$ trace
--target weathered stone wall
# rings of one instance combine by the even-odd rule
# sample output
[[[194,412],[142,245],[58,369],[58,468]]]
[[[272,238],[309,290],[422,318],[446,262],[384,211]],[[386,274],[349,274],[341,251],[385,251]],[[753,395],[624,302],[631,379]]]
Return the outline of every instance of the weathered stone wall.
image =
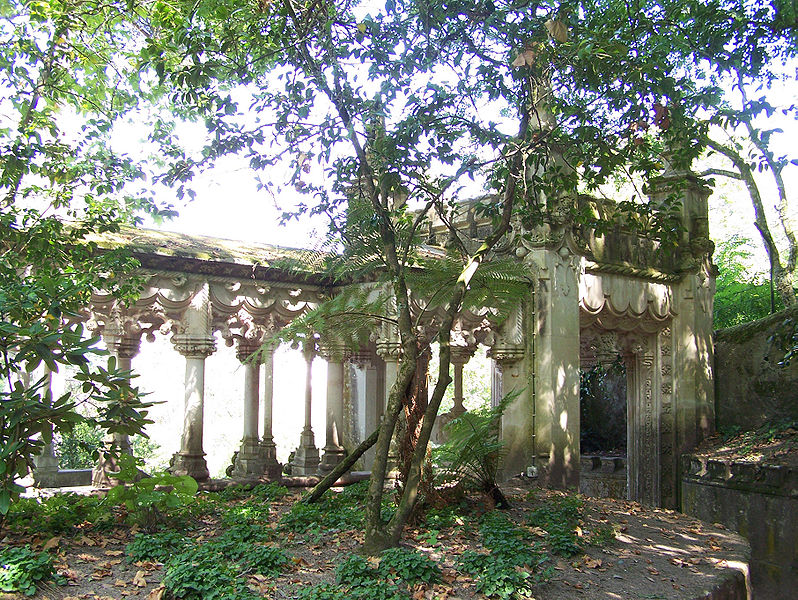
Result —
[[[756,428],[768,420],[776,418],[798,418],[798,359],[786,367],[777,366],[785,352],[778,342],[769,339],[780,331],[786,318],[798,318],[798,308],[793,308],[760,320],[715,332],[715,372],[716,424],[718,428],[737,426],[746,429]]]
[[[703,520],[714,523],[721,523],[745,536],[751,544],[751,577],[755,599],[784,600],[795,598],[798,587],[798,486],[798,471],[784,466],[764,466],[741,462],[728,462],[687,455],[682,456],[682,511]]]
[[[606,497],[620,499],[627,499],[627,461],[625,456],[607,456],[581,455],[579,492],[587,496],[602,498]]]

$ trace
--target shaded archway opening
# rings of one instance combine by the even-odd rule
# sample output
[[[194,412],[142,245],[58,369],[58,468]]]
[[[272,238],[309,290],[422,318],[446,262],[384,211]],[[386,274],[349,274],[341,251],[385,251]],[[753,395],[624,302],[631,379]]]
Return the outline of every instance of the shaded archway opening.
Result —
[[[610,364],[597,364],[589,368],[582,368],[580,374],[580,442],[582,455],[616,456],[627,457],[627,374],[624,362],[620,356]]]

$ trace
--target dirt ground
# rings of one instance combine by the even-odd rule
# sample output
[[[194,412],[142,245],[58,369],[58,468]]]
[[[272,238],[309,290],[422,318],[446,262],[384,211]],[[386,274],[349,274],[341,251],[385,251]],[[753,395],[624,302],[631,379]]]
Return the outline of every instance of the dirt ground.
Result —
[[[616,539],[600,547],[587,546],[585,551],[568,559],[553,558],[554,578],[535,589],[536,600],[561,600],[577,598],[628,599],[683,599],[700,597],[735,569],[739,569],[747,551],[747,545],[740,537],[718,526],[712,526],[672,511],[646,509],[635,503],[605,499],[585,499],[584,535],[588,536],[590,527],[615,526]],[[40,589],[34,598],[52,600],[160,599],[164,594],[160,584],[163,565],[148,562],[128,563],[123,551],[136,531],[122,526],[110,533],[100,534],[86,533],[54,538],[4,539],[5,543],[29,543],[36,549],[47,548],[57,552],[57,569],[67,582],[65,586],[49,585]],[[266,598],[292,598],[299,587],[321,582],[334,582],[334,568],[349,554],[357,551],[362,541],[362,532],[341,531],[315,537],[292,533],[281,536],[279,545],[293,557],[291,569],[278,578],[249,577],[250,586]],[[482,597],[475,592],[472,578],[456,571],[456,558],[467,549],[480,546],[476,534],[444,532],[432,537],[425,529],[409,528],[404,539],[407,545],[430,555],[442,568],[442,583],[429,588],[421,586],[414,589],[413,598],[470,599]],[[525,515],[542,500],[557,500],[559,492],[537,489],[533,498],[528,496],[529,487],[507,487],[513,505],[508,514],[517,523],[525,523]],[[272,504],[274,525],[301,493],[295,490],[292,495]],[[196,534],[201,539],[208,539],[219,533],[218,524],[211,519],[201,522]],[[532,528],[532,534],[545,534]]]
[[[717,434],[704,441],[692,454],[730,462],[735,461],[750,462],[765,465],[785,465],[793,468],[798,467],[798,422],[792,423],[784,422],[779,424],[764,426],[757,430],[740,432],[732,435],[725,436]]]

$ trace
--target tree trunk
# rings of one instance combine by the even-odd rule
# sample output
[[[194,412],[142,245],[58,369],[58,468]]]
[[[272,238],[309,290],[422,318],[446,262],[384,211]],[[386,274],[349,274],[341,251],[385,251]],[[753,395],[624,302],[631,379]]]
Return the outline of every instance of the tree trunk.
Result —
[[[313,503],[320,499],[324,492],[334,485],[338,478],[348,471],[353,464],[369,449],[375,444],[378,438],[379,430],[375,430],[367,439],[360,443],[358,447],[350,454],[337,464],[334,469],[317,484],[306,496],[302,498],[301,502],[306,503]]]
[[[403,418],[399,422],[400,438],[398,453],[399,479],[402,484],[406,483],[412,457],[417,443],[423,417],[428,404],[427,377],[430,357],[429,350],[420,353],[415,376],[404,404]]]
[[[796,228],[792,218],[785,183],[782,176],[783,165],[778,165],[772,153],[763,142],[759,134],[753,127],[750,121],[745,121],[749,136],[753,143],[765,159],[772,176],[776,185],[779,201],[776,206],[777,213],[788,245],[788,258],[785,268],[792,277],[791,284],[794,279],[796,270],[798,266],[798,243],[795,232]]]
[[[746,161],[734,149],[709,139],[706,145],[728,158],[734,164],[747,188],[754,209],[755,219],[754,223],[762,238],[769,261],[774,284],[785,306],[792,306],[798,302],[792,283],[791,273],[784,268],[781,262],[778,249],[772,237],[767,220],[762,198],[752,172]]]

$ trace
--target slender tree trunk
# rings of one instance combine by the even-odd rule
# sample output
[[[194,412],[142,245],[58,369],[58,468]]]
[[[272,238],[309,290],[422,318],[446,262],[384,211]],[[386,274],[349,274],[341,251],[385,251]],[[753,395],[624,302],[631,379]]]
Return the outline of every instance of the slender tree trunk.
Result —
[[[708,146],[731,160],[746,186],[753,205],[755,216],[754,223],[761,236],[769,261],[774,284],[785,306],[792,306],[798,302],[792,283],[792,274],[784,268],[781,262],[778,249],[773,239],[767,220],[762,198],[750,167],[740,154],[733,149],[709,139]]]
[[[416,373],[403,407],[403,418],[399,421],[400,441],[398,448],[399,478],[402,484],[406,483],[412,457],[418,441],[421,426],[428,402],[427,378],[429,363],[429,349],[420,353]]]
[[[776,186],[779,200],[775,207],[788,245],[788,258],[785,267],[794,280],[796,268],[798,267],[798,242],[796,238],[796,227],[791,216],[786,187],[782,174],[783,167],[776,163],[772,153],[763,142],[757,131],[753,127],[750,121],[745,121],[749,136],[755,146],[765,159]]]
[[[360,443],[358,447],[350,454],[337,464],[334,469],[317,484],[301,501],[304,503],[312,503],[317,501],[328,489],[334,485],[338,478],[345,474],[358,459],[377,442],[379,430],[375,430],[367,439]]]

